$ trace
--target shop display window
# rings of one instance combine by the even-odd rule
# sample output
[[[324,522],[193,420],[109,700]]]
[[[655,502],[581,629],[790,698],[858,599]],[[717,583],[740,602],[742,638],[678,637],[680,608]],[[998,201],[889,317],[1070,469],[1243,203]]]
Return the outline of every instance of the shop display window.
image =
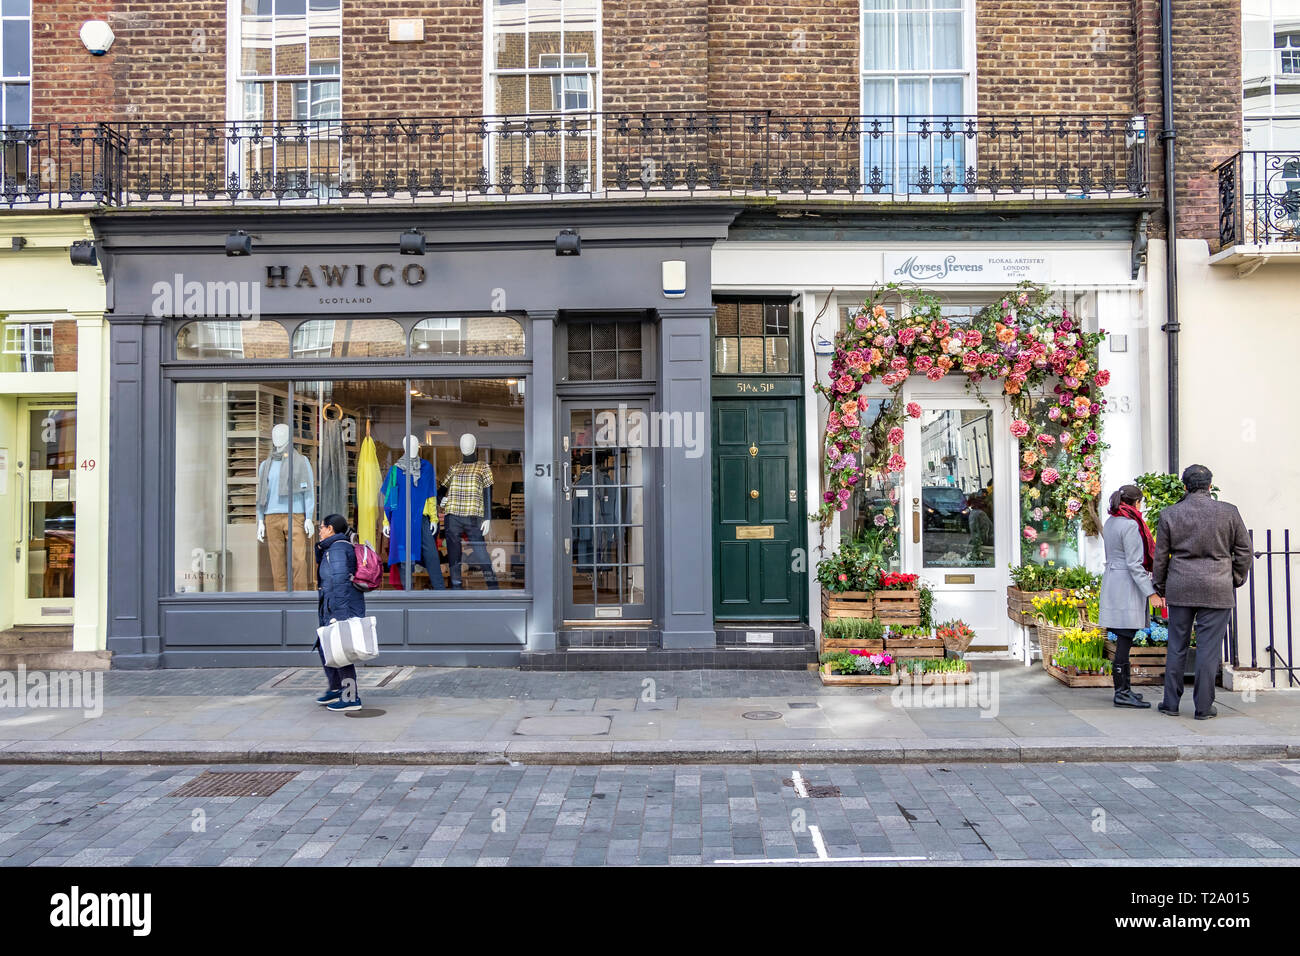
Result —
[[[312,591],[316,586],[313,546],[323,519],[337,512],[377,551],[385,568],[382,590],[524,588],[524,390],[523,379],[411,379],[180,383],[176,385],[175,591],[228,593]],[[464,471],[487,500],[473,507],[455,477]],[[472,435],[479,468],[463,467],[462,437]],[[458,554],[463,561],[454,575],[449,559]],[[458,540],[448,540],[453,517]]]

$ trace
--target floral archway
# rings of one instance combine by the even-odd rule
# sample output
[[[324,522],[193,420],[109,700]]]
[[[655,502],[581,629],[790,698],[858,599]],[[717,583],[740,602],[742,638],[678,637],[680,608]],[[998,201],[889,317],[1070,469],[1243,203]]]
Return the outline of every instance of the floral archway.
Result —
[[[837,513],[846,509],[855,490],[867,477],[887,483],[906,468],[903,445],[905,418],[922,416],[920,404],[900,402],[904,383],[915,374],[936,383],[951,374],[964,374],[967,387],[987,403],[982,387],[991,382],[1008,398],[1012,413],[1010,434],[1019,441],[1019,476],[1023,519],[1022,556],[1033,550],[1039,526],[1082,521],[1086,534],[1097,533],[1101,460],[1108,446],[1101,437],[1109,372],[1098,369],[1098,350],[1105,331],[1084,332],[1077,319],[1042,287],[1026,283],[996,298],[967,324],[956,326],[943,317],[940,299],[929,293],[892,284],[873,292],[835,337],[829,380],[814,387],[831,405],[823,440],[824,493],[815,518],[824,532]],[[898,509],[891,505],[875,516],[877,540],[897,539]],[[875,381],[889,388],[889,396],[870,417],[871,402],[863,391]],[[891,297],[898,302],[892,318],[884,302]]]

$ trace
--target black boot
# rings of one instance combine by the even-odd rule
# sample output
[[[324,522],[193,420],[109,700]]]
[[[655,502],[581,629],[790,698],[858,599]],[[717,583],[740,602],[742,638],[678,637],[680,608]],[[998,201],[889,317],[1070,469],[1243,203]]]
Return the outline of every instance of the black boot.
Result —
[[[1125,665],[1113,665],[1114,705],[1118,707],[1149,708],[1151,705],[1132,693],[1129,686],[1129,668]]]

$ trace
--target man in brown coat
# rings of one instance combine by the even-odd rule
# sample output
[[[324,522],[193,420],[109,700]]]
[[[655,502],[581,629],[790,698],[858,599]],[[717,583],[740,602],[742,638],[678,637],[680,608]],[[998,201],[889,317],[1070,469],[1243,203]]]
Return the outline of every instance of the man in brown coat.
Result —
[[[1211,498],[1212,473],[1202,465],[1189,465],[1181,477],[1187,492],[1182,500],[1160,512],[1156,536],[1152,576],[1156,592],[1166,599],[1169,611],[1169,631],[1163,699],[1157,710],[1177,717],[1183,688],[1185,664],[1192,628],[1196,627],[1197,651],[1194,691],[1195,719],[1214,718],[1214,683],[1235,598],[1235,589],[1245,583],[1252,561],[1251,541],[1237,507]]]

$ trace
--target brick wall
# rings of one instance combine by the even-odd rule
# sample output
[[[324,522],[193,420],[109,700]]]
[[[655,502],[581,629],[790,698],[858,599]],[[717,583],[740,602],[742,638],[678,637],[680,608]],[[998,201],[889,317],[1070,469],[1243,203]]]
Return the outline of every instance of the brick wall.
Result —
[[[711,0],[708,7],[709,107],[716,109],[742,110],[759,108],[796,112],[857,113],[859,106],[859,0],[792,0],[786,3],[773,3],[762,0]]]
[[[702,108],[708,105],[710,89],[709,5],[707,0],[604,0],[604,74],[603,104],[606,110],[649,110]]]
[[[92,19],[110,19],[113,0],[90,0],[82,2],[37,3],[32,26],[32,122],[75,122],[112,113],[114,108],[116,66],[122,48],[116,45],[111,53],[103,57],[92,57],[81,44],[78,34],[82,23]]]

